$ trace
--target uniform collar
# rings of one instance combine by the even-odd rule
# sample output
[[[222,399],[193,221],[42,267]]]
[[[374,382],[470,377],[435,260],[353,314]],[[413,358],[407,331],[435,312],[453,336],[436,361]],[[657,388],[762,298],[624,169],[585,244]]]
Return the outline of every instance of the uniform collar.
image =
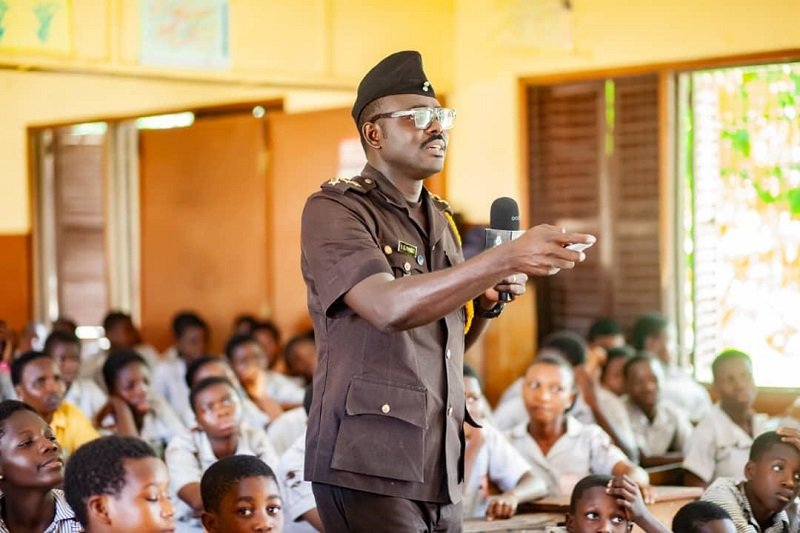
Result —
[[[57,410],[53,412],[50,425],[54,430],[61,429],[65,429],[67,425],[68,412],[67,414],[68,407],[66,402],[63,400]]]

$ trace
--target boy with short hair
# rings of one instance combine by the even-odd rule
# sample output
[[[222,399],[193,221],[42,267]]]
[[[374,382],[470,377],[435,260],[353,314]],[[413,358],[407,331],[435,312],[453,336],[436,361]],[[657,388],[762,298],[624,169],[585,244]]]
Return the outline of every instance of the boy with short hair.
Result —
[[[626,362],[636,354],[632,347],[626,346],[622,346],[608,350],[605,364],[601,370],[600,381],[601,388],[614,394],[615,396],[620,397],[625,394],[625,384],[624,367]]]
[[[173,438],[167,447],[165,457],[173,491],[180,499],[177,503],[179,521],[187,527],[200,530],[200,522],[196,519],[203,508],[200,487],[200,482],[203,472],[220,459],[234,455],[253,455],[268,463],[275,463],[277,457],[263,430],[258,429],[242,424],[241,403],[235,386],[226,378],[209,377],[193,385],[189,401],[196,416],[196,426],[190,431],[182,433]]]
[[[97,413],[105,404],[107,400],[106,395],[93,379],[80,377],[81,369],[81,340],[73,334],[61,331],[54,331],[46,339],[43,351],[57,362],[66,388],[65,400],[79,407],[86,417],[92,420]]]
[[[771,423],[766,415],[754,413],[753,406],[757,392],[752,372],[752,364],[749,355],[737,350],[725,350],[712,363],[713,387],[719,400],[693,431],[688,443],[683,462],[686,484],[698,486],[707,486],[718,477],[731,477],[741,480],[753,439],[770,428]]]
[[[797,446],[799,433],[794,429],[795,438],[787,438],[775,431],[770,431],[762,434],[753,441],[748,460],[744,468],[745,481],[727,477],[717,479],[702,496],[703,500],[715,503],[727,511],[732,519],[738,533],[773,533],[798,532],[797,496],[800,491],[800,450]]]
[[[259,531],[280,533],[283,529],[283,518],[282,502],[275,474],[269,466],[256,457],[244,455],[235,455],[221,459],[206,470],[201,481],[201,490],[203,506],[202,523],[208,533],[233,533]]]
[[[30,351],[24,353],[11,363],[11,378],[18,398],[35,409],[40,416],[50,425],[60,445],[69,455],[83,444],[99,437],[99,435],[89,420],[77,406],[63,400],[65,389],[60,370],[54,359],[43,352]]]
[[[736,533],[736,529],[730,516],[727,512],[718,505],[711,502],[699,500],[699,501],[691,502],[680,508],[673,518],[672,525],[673,532],[690,533]]]
[[[625,345],[625,338],[623,330],[615,320],[608,318],[601,318],[594,321],[590,327],[587,334],[587,341],[590,348],[601,347],[607,352],[611,349],[620,347]]]
[[[130,437],[109,436],[97,439],[81,447],[72,456],[65,471],[64,488],[67,500],[84,529],[85,533],[158,533],[175,530],[174,506],[169,497],[167,468],[148,444],[138,438]]]
[[[684,411],[662,398],[660,394],[660,384],[663,379],[662,368],[654,358],[644,352],[627,361],[624,368],[627,396],[625,403],[627,412],[630,435],[639,451],[640,464],[644,466],[656,466],[670,462],[681,461],[687,444],[693,430],[689,417]]]

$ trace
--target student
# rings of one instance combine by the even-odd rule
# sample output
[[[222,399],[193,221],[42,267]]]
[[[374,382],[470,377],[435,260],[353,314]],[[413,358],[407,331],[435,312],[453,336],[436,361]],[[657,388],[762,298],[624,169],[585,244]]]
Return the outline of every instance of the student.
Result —
[[[306,438],[305,423],[301,431],[281,455],[279,460],[275,466],[275,471],[284,499],[284,516],[289,518],[284,528],[287,533],[310,533],[324,530],[319,514],[311,483],[304,478],[306,447]],[[307,414],[310,409],[313,391],[310,385],[306,390],[302,410]],[[287,417],[288,413],[276,421],[276,423]]]
[[[76,533],[83,530],[59,487],[63,480],[63,460],[60,446],[52,429],[31,406],[16,400],[0,401],[0,533],[5,533],[22,531],[40,533]]]
[[[550,529],[551,532],[565,531],[569,533],[631,533],[634,523],[646,533],[670,533],[647,509],[637,486],[632,480],[624,476],[614,477],[599,475],[591,475],[585,477],[578,482],[571,494],[569,511],[566,515],[566,528]]]
[[[161,457],[167,444],[184,426],[181,420],[163,398],[152,393],[150,384],[151,378],[150,370],[144,358],[134,350],[122,350],[110,353],[103,367],[103,376],[111,399],[98,416],[97,423],[102,428],[113,431],[118,435],[139,437],[155,449]]]
[[[624,429],[625,425],[621,423],[626,417],[625,408],[622,401],[603,390],[596,382],[599,372],[594,370],[587,362],[588,349],[585,341],[578,335],[569,331],[560,331],[546,337],[542,342],[537,358],[551,355],[568,361],[573,367],[574,382],[576,386],[576,398],[570,410],[570,415],[583,424],[597,424],[610,436],[615,444],[631,459],[636,461],[638,457],[634,443],[627,433],[620,434],[618,428]],[[523,377],[511,385],[500,401],[493,415],[494,424],[501,430],[508,430],[526,421],[528,417],[522,396]]]
[[[711,407],[711,400],[707,390],[690,375],[676,364],[671,346],[669,323],[663,316],[656,314],[647,314],[639,317],[633,327],[631,343],[633,348],[638,351],[646,351],[658,357],[664,369],[664,382],[662,388],[663,398],[684,409],[694,423],[703,418],[709,411]]]
[[[26,352],[13,361],[11,368],[11,376],[18,398],[33,407],[44,420],[49,423],[61,447],[69,454],[85,443],[100,437],[92,424],[79,408],[68,402],[63,401],[65,386],[58,366],[54,359],[42,352]]]
[[[257,323],[253,328],[251,334],[261,346],[266,358],[267,368],[276,372],[285,374],[287,372],[286,363],[282,357],[281,344],[281,334],[279,329],[275,323],[269,320],[264,320]]]
[[[244,391],[235,374],[225,359],[218,356],[205,355],[193,361],[187,366],[186,383],[189,389],[195,384],[209,377],[222,377],[227,379],[237,387],[242,405],[243,421],[255,428],[266,429],[272,426],[270,417],[253,403]],[[193,418],[188,427],[194,427],[196,423]],[[282,414],[281,419],[286,416]]]
[[[81,369],[81,342],[75,335],[59,331],[55,331],[50,334],[45,342],[44,353],[53,358],[58,364],[66,389],[64,400],[76,405],[91,420],[106,403],[108,399],[103,391],[92,379],[79,377]]]
[[[257,457],[241,455],[223,458],[209,467],[202,477],[201,488],[203,506],[202,523],[208,533],[281,532],[284,520],[281,497],[275,475],[270,467]]]
[[[625,402],[631,435],[639,451],[640,464],[646,467],[682,461],[684,452],[693,429],[688,415],[681,409],[660,397],[660,386],[663,376],[661,365],[650,355],[643,353],[628,360],[624,367],[627,395]]]
[[[235,386],[225,378],[209,377],[195,384],[191,389],[190,402],[196,417],[196,426],[190,431],[184,432],[173,438],[167,447],[165,458],[170,475],[171,491],[177,495],[178,520],[190,528],[200,528],[199,520],[195,519],[203,509],[200,491],[200,480],[204,471],[219,459],[233,455],[253,455],[273,465],[277,457],[263,430],[258,429],[242,424],[241,403]]]
[[[312,382],[317,365],[317,358],[313,330],[304,334],[293,337],[287,342],[284,351],[284,357],[289,375],[299,378],[301,386],[305,386]]]
[[[773,431],[769,431],[760,435],[754,440],[749,453],[749,458],[744,468],[745,480],[741,481],[735,478],[723,477],[716,479],[702,496],[703,500],[715,503],[729,513],[738,533],[783,532],[798,532],[797,496],[800,491],[800,449],[783,435]],[[796,444],[800,439],[794,438]]]
[[[719,401],[696,427],[688,443],[683,463],[686,484],[705,487],[718,477],[742,478],[744,465],[747,461],[753,438],[770,428],[770,422],[766,415],[756,414],[753,409],[756,393],[751,360],[747,354],[734,350],[728,350],[721,353],[712,363],[713,387]]]
[[[615,320],[607,318],[602,318],[594,321],[590,327],[587,334],[587,341],[590,348],[601,347],[607,352],[612,349],[624,346],[626,343],[623,330]]]
[[[699,501],[691,502],[680,508],[673,518],[672,525],[673,532],[690,533],[736,533],[736,528],[729,514],[717,504],[707,501]]]
[[[523,396],[529,419],[506,433],[510,441],[531,466],[535,477],[545,479],[551,497],[570,493],[578,480],[590,474],[613,475],[629,475],[641,486],[646,489],[649,484],[647,473],[632,463],[619,448],[613,445],[609,436],[598,425],[582,423],[567,413],[576,396],[572,366],[560,357],[546,355],[538,357],[525,373]]]
[[[296,407],[302,404],[304,390],[284,375],[274,371],[266,369],[266,359],[263,349],[253,336],[243,335],[238,335],[231,338],[226,345],[225,352],[237,377],[248,395],[253,401],[257,405],[274,420],[280,416],[284,409]]]
[[[64,489],[67,500],[86,533],[160,533],[175,530],[174,508],[169,496],[169,484],[166,466],[149,445],[140,439],[133,437],[107,436],[88,443],[77,450],[68,463],[64,478]]]
[[[247,313],[242,313],[244,314],[237,315],[234,321],[231,335],[244,334],[251,334],[258,324],[258,320],[254,315]]]
[[[629,346],[614,347],[608,350],[605,364],[602,369],[600,377],[600,383],[601,387],[619,397],[625,395],[625,384],[624,367],[626,362],[635,355],[635,351]]]
[[[188,364],[206,354],[209,334],[209,328],[205,321],[193,312],[183,312],[177,314],[173,320],[172,326],[175,344],[162,355],[162,360],[153,367],[153,388],[154,392],[164,398],[173,408],[187,426],[192,423],[193,413],[188,401],[189,389],[186,385],[185,377]]]
[[[466,440],[465,457],[465,468],[462,505],[464,518],[486,517],[490,519],[500,519],[509,518],[515,514],[519,504],[545,496],[547,492],[547,486],[541,478],[535,478],[528,463],[500,432],[488,424],[478,429],[466,421],[463,426]],[[479,424],[484,424],[484,416],[481,408],[482,398],[480,382],[476,373],[471,367],[464,365],[464,380],[466,407],[473,421]],[[490,497],[487,490],[489,483],[497,487],[502,493]]]

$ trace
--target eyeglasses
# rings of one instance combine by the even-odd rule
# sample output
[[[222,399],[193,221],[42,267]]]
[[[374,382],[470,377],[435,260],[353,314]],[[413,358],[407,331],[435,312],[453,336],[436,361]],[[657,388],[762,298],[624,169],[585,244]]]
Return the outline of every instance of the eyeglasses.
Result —
[[[443,130],[448,130],[453,127],[456,115],[456,110],[448,108],[439,108],[421,107],[407,110],[379,114],[370,118],[368,122],[373,122],[379,119],[384,118],[412,117],[416,128],[422,130],[426,130],[432,124],[434,120],[438,121]]]

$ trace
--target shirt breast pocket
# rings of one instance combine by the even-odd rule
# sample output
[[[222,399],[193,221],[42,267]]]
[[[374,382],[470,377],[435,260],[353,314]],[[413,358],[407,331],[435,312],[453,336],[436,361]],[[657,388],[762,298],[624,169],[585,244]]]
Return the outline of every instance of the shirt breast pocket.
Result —
[[[377,382],[357,377],[352,380],[346,397],[345,414],[339,427],[331,464],[331,468],[362,474],[412,482],[423,482],[424,452],[424,438],[426,415],[426,391],[424,387],[407,386]]]

